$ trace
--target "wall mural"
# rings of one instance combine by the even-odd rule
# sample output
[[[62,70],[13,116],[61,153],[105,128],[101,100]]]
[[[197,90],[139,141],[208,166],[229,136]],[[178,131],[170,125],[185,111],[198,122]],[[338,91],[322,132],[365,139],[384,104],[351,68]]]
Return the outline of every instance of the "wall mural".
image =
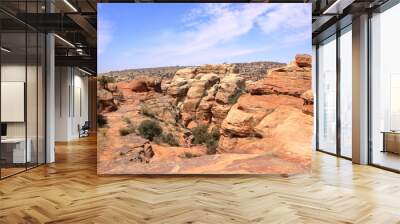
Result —
[[[98,174],[293,174],[308,171],[311,165],[311,152],[313,129],[313,96],[311,85],[311,4],[274,4],[268,3],[216,4],[121,4],[103,3],[98,6],[98,69],[99,73],[98,79]]]

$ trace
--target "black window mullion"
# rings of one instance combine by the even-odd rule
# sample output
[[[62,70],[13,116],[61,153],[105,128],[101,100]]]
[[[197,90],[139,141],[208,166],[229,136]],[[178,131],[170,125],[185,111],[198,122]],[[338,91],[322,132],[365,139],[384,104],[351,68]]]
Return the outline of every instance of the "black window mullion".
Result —
[[[341,154],[341,109],[340,107],[341,99],[340,95],[341,91],[340,86],[341,82],[341,78],[340,49],[340,39],[341,33],[339,29],[340,28],[337,28],[336,37],[336,153],[340,158]]]

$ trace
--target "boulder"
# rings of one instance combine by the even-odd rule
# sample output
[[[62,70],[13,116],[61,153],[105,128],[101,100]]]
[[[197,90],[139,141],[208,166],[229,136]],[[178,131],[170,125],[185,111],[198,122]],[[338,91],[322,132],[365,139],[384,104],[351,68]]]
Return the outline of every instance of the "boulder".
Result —
[[[300,67],[311,67],[312,65],[312,59],[311,55],[305,54],[299,54],[295,56],[295,63]]]
[[[302,109],[303,113],[314,116],[313,115],[314,111],[314,106],[313,108],[314,101],[313,94],[312,90],[308,90],[302,94],[301,97],[303,100],[303,107]]]
[[[143,80],[133,79],[135,80],[130,81],[129,83],[130,89],[134,92],[145,92],[149,91],[149,88],[148,90],[147,85],[145,81]]]
[[[254,95],[277,94],[289,95],[298,97],[306,91],[311,89],[311,67],[306,67],[289,66],[281,68],[275,69],[270,70],[266,78],[262,79],[251,84],[247,87],[247,91]]]
[[[242,111],[237,114],[244,118],[234,117],[230,116],[231,112],[228,115],[222,126],[222,135],[219,142],[218,152],[223,153],[273,153],[278,154],[288,152],[295,154],[310,155],[310,147],[312,139],[312,127],[313,118],[305,114],[298,108],[282,104],[276,106],[272,111],[264,111],[265,115],[263,118],[261,110],[258,115]],[[237,134],[233,137],[231,133]],[[229,120],[230,124],[226,120]]]
[[[101,88],[97,90],[97,99],[98,103],[97,107],[98,113],[106,112],[110,112],[115,111],[118,109],[117,103],[115,102],[113,94],[105,89]]]
[[[157,77],[151,77],[145,76],[147,77],[140,77],[140,80],[142,80],[146,83],[146,87],[150,90],[157,92],[162,92],[161,89],[161,82],[162,82],[161,78]]]
[[[203,65],[196,68],[196,74],[205,73],[214,73],[220,76],[228,73],[235,69],[229,64],[205,64],[207,65]]]
[[[139,136],[133,135],[130,135],[122,137],[122,141],[126,142],[128,144],[126,144],[120,148],[115,149],[115,151],[119,152],[119,156],[131,162],[140,163],[149,163],[152,158],[153,158],[155,154],[152,148],[150,141]]]
[[[106,89],[111,92],[113,92],[113,93],[117,91],[117,84],[115,83],[107,83],[106,85]]]
[[[195,74],[196,75],[195,71],[196,73],[196,68],[182,68],[184,69],[179,69],[175,74],[173,79],[172,82],[176,81],[174,80],[180,78],[185,80],[194,78]]]
[[[215,102],[211,108],[212,116],[212,120],[217,126],[221,125],[222,121],[224,120],[230,109],[237,99],[243,92],[245,88],[245,83],[244,79],[236,74],[229,74],[221,79],[220,83],[216,86],[217,92],[215,95]]]

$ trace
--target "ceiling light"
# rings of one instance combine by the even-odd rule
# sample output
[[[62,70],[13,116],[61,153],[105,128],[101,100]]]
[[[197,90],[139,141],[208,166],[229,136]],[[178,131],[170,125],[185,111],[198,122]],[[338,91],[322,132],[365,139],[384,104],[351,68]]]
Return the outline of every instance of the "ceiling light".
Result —
[[[64,0],[65,4],[67,4],[74,12],[78,12],[78,11],[68,0]]]
[[[88,75],[93,75],[91,73],[82,69],[78,67],[78,71],[79,70],[84,73]]]
[[[3,51],[7,53],[10,53],[12,51],[6,48],[2,47],[0,48],[2,52]]]
[[[56,34],[53,35],[68,45],[74,48],[75,48],[75,45],[74,45],[70,42],[60,36]]]

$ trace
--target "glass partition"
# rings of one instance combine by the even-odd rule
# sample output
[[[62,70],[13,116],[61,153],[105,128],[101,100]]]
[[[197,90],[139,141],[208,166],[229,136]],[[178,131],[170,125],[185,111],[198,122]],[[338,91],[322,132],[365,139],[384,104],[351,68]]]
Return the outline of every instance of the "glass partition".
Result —
[[[400,79],[400,69],[399,65],[400,51],[400,34],[398,31],[398,21],[400,21],[400,3],[387,10],[379,14],[374,15],[371,19],[371,38],[372,42],[371,57],[372,61],[371,82],[370,117],[371,123],[371,131],[370,129],[372,144],[370,159],[373,164],[396,170],[400,170]]]
[[[341,31],[340,42],[340,94],[340,145],[340,151],[341,155],[348,158],[352,158],[352,32],[351,25]]]
[[[32,27],[14,18],[11,14],[6,14],[0,11],[0,45],[1,49],[0,66],[0,88],[1,92],[0,103],[1,138],[0,151],[0,177],[1,179],[39,165],[45,163],[45,60],[46,56],[45,49],[46,40],[44,34]],[[9,9],[14,9],[19,13],[39,13],[43,11],[44,1],[1,1],[0,6]]]
[[[319,45],[318,52],[318,115],[318,149],[324,151],[331,153],[336,153],[336,36],[334,35]]]
[[[4,177],[26,170],[26,162],[30,162],[31,155],[31,151],[27,150],[26,133],[27,133],[25,104],[26,94],[26,79],[27,71],[26,60],[27,56],[26,47],[26,32],[21,32],[1,33],[1,45],[2,49],[1,64],[1,120],[2,131],[1,142],[1,150],[2,166],[1,175]]]

